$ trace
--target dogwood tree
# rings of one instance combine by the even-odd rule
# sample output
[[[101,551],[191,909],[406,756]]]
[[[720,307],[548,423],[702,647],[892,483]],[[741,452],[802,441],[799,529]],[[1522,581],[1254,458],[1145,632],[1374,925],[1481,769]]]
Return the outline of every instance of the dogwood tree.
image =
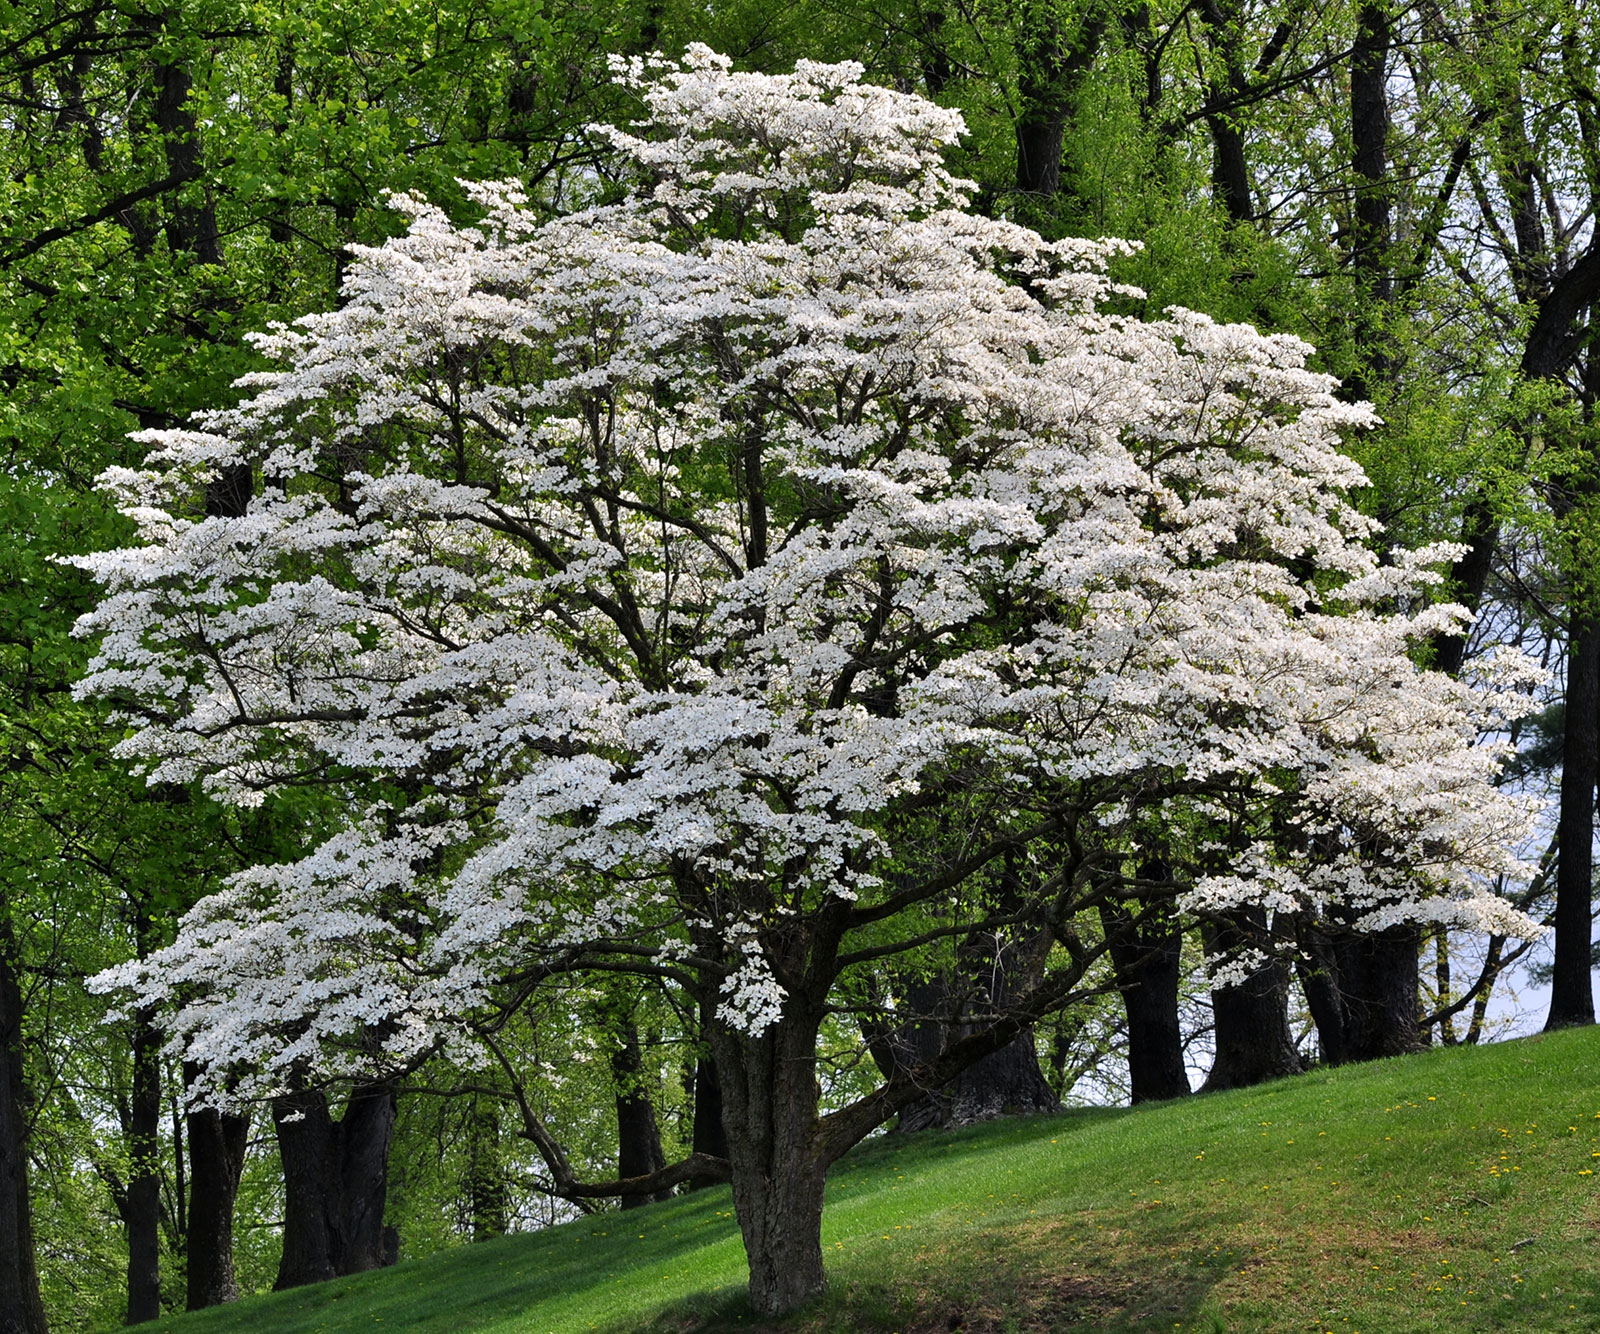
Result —
[[[1475,742],[1515,697],[1417,668],[1409,652],[1464,617],[1419,595],[1444,548],[1374,560],[1340,437],[1371,419],[1305,366],[1305,345],[1179,311],[1145,322],[1105,273],[1121,242],[1057,242],[966,211],[969,187],[940,166],[960,117],[915,97],[862,84],[858,67],[803,64],[787,77],[746,76],[702,48],[682,61],[620,65],[648,112],[633,129],[604,131],[632,169],[625,201],[540,223],[513,185],[473,187],[481,218],[459,226],[421,199],[396,198],[410,231],[352,263],[343,306],[258,338],[278,367],[247,380],[248,398],[186,429],[151,433],[148,466],[106,475],[141,544],[86,560],[107,591],[81,628],[101,641],[85,691],[120,700],[131,729],[120,750],[158,782],[194,781],[245,805],[308,781],[346,794],[346,820],[298,862],[252,868],[192,912],[171,949],[104,979],[167,1011],[173,1042],[215,1100],[269,1094],[306,1078],[359,1077],[492,1038],[480,1017],[556,976],[614,970],[670,979],[712,1000],[734,1195],[758,1312],[783,1313],[822,1288],[821,1201],[827,1167],[889,1114],[1077,994],[1095,950],[1077,918],[1103,895],[1135,894],[1136,830],[1161,817],[1212,830],[1178,880],[1188,911],[1338,904],[1369,927],[1421,919],[1516,933],[1535,929],[1483,887],[1514,864],[1529,811],[1493,787],[1497,753]],[[976,931],[1008,931],[1020,943],[1007,995],[936,1059],[823,1116],[817,1098],[818,1029],[865,994],[861,976]],[[248,467],[257,482],[246,514],[206,517],[205,484]]]

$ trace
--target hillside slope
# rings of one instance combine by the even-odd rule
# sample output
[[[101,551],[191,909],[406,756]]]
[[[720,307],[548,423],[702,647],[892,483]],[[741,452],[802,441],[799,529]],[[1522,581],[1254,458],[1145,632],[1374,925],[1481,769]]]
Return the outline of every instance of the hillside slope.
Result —
[[[1582,1030],[1484,1048],[1446,1050],[1134,1111],[1095,1110],[866,1143],[835,1170],[823,1229],[832,1287],[821,1305],[777,1327],[794,1331],[1098,1330],[1549,1331],[1600,1330],[1600,1030]],[[247,1330],[254,1334],[344,1334],[381,1328],[454,1334],[584,1334],[593,1331],[756,1329],[742,1302],[743,1256],[727,1190],[722,1189],[448,1252],[368,1276],[269,1296],[151,1327],[176,1334]]]

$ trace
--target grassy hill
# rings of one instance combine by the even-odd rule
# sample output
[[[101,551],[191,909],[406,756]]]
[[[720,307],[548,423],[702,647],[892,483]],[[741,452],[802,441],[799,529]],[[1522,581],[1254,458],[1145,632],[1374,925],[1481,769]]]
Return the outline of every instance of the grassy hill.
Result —
[[[589,1331],[703,1332],[776,1328],[788,1331],[1125,1331],[1581,1331],[1600,1330],[1600,1030],[1582,1030],[1484,1048],[1446,1050],[1140,1110],[1095,1110],[868,1142],[835,1169],[823,1228],[832,1286],[821,1304],[778,1326],[758,1326],[742,1303],[743,1255],[725,1188],[437,1255],[376,1274],[262,1298],[154,1326],[172,1334],[408,1331],[585,1334]]]

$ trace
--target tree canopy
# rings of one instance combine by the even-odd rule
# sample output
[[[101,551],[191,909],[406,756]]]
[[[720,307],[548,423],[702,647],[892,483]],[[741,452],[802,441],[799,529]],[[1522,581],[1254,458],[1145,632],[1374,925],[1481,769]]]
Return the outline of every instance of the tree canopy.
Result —
[[[1532,807],[1493,783],[1502,751],[1476,741],[1524,711],[1517,662],[1491,658],[1473,680],[1419,667],[1417,647],[1461,631],[1465,610],[1424,595],[1454,548],[1373,551],[1374,524],[1348,498],[1366,480],[1341,445],[1375,419],[1306,367],[1307,344],[1176,309],[1150,320],[1105,269],[1124,243],[1057,240],[969,209],[973,188],[943,165],[962,118],[914,95],[863,83],[860,66],[801,62],[790,75],[746,74],[701,46],[683,59],[617,62],[646,111],[630,128],[598,131],[626,160],[622,198],[548,220],[514,183],[470,186],[471,224],[405,194],[406,234],[354,252],[339,306],[256,338],[278,367],[246,377],[247,400],[145,435],[146,461],[104,475],[140,544],[79,560],[107,589],[80,629],[101,639],[84,691],[111,700],[133,729],[118,750],[159,783],[193,782],[243,808],[308,784],[339,793],[346,817],[304,857],[246,868],[187,916],[175,943],[104,978],[167,1012],[172,1044],[214,1102],[406,1069],[436,1050],[487,1061],[503,1018],[554,978],[623,973],[675,980],[716,1000],[709,1038],[723,1076],[729,1164],[759,1312],[787,1311],[821,1286],[820,1196],[827,1165],[901,1106],[1082,992],[1101,945],[1079,928],[1086,910],[1155,893],[1202,912],[1340,907],[1361,930],[1422,921],[1517,935],[1539,930],[1491,888],[1515,875]],[[1029,924],[1012,992],[960,1042],[819,1118],[815,1070],[821,1025],[870,1004],[870,971],[974,931]],[[1141,828],[1154,817],[1174,831],[1156,881],[1133,870]],[[249,504],[222,513],[207,492],[248,469]]]

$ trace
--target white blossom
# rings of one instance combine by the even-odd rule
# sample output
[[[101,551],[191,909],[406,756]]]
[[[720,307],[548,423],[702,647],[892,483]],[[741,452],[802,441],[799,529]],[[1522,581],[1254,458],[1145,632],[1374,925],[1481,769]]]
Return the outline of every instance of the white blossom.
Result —
[[[1516,707],[1515,671],[1463,683],[1418,668],[1413,649],[1465,620],[1460,607],[1425,605],[1443,548],[1374,559],[1374,526],[1346,496],[1365,479],[1340,442],[1375,419],[1306,367],[1307,345],[1177,309],[1152,322],[1115,313],[1117,241],[1047,243],[1025,228],[965,212],[970,189],[940,162],[963,130],[957,113],[861,81],[859,66],[803,63],[789,76],[743,74],[698,47],[681,62],[623,62],[648,112],[609,139],[630,161],[635,187],[625,202],[540,222],[514,184],[470,186],[481,220],[458,226],[425,200],[395,196],[407,233],[354,254],[343,305],[257,338],[276,367],[245,379],[246,399],[179,430],[149,432],[147,463],[101,479],[137,527],[139,544],[81,559],[106,591],[79,631],[100,641],[84,690],[124,704],[121,753],[159,782],[196,780],[245,805],[318,774],[347,787],[345,826],[295,861],[247,870],[191,913],[173,947],[100,979],[174,1011],[175,1043],[225,1090],[274,1087],[293,1071],[405,1062],[447,1040],[508,972],[617,954],[677,967],[693,953],[720,967],[720,1017],[753,1034],[780,1020],[786,1003],[785,942],[822,912],[869,914],[896,894],[892,821],[919,801],[939,815],[954,848],[1050,819],[1104,839],[1120,837],[1131,810],[1219,801],[1290,831],[1192,879],[1188,909],[1346,904],[1374,930],[1404,919],[1523,933],[1536,929],[1485,888],[1508,874],[1531,812],[1493,784],[1500,756],[1476,738]],[[202,515],[204,483],[240,463],[259,479],[245,516]],[[370,796],[383,783],[422,795],[380,809]]]

